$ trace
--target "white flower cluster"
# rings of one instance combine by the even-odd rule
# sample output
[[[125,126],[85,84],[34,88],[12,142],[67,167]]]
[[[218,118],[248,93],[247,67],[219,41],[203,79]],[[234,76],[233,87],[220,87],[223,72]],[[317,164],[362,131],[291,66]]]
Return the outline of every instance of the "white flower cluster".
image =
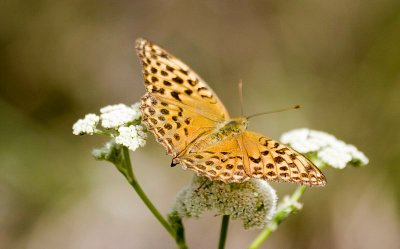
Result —
[[[204,212],[208,210],[212,210],[216,211],[217,215],[229,215],[234,219],[242,219],[245,228],[263,228],[272,218],[276,209],[277,196],[274,189],[266,182],[261,180],[253,179],[243,183],[236,183],[226,184],[220,181],[212,181],[205,177],[194,176],[191,185],[185,188],[178,194],[174,209],[173,211],[178,213],[179,217],[194,217],[198,218]]]
[[[302,153],[309,154],[316,154],[318,160],[322,161],[322,162],[335,168],[342,169],[349,165],[360,166],[368,164],[369,161],[367,157],[353,145],[347,144],[331,135],[324,132],[304,128],[302,129],[297,129],[287,132],[282,135],[280,140],[284,143],[289,145],[294,149]]]
[[[86,134],[93,135],[94,132],[99,121],[99,116],[98,116],[94,114],[88,114],[83,118],[85,119],[80,119],[74,124],[72,128],[73,130],[73,134],[76,135],[81,135]]]
[[[139,125],[131,125],[128,127],[121,127],[118,129],[119,133],[115,140],[117,144],[120,144],[125,146],[129,149],[133,151],[140,147],[144,147],[145,143],[146,145],[147,134],[144,130],[143,126]]]
[[[111,105],[101,108],[100,111],[101,115],[89,114],[83,119],[78,120],[73,126],[73,135],[82,135],[86,134],[93,135],[94,133],[105,134],[115,137],[115,142],[125,146],[134,152],[137,148],[142,147],[146,144],[147,134],[144,128],[140,123],[141,113],[139,109],[139,103],[136,103],[130,107],[123,104]]]
[[[100,119],[101,117],[101,125],[105,128],[117,128],[124,125],[131,123],[135,120],[140,119],[141,115],[139,108],[139,103],[136,103],[130,107],[126,105],[122,104],[112,105],[107,106],[100,109],[101,114]]]

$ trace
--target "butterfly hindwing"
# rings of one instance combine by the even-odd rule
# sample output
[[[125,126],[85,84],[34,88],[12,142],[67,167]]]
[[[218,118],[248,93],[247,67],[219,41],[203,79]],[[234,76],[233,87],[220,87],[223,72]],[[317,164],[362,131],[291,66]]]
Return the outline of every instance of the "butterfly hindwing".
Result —
[[[186,167],[195,171],[200,175],[206,176],[211,179],[216,180],[220,180],[226,182],[242,182],[250,178],[245,171],[244,159],[245,157],[237,139],[235,138],[229,138],[215,144],[211,144],[210,146],[203,149],[191,151],[181,157],[176,159],[176,162],[185,165]],[[199,147],[203,143],[207,143],[208,137],[207,135],[206,137],[201,139],[205,141],[199,141]]]
[[[285,145],[257,133],[246,131],[243,135],[243,144],[246,149],[246,153],[249,158],[249,163],[246,170],[251,177],[260,178],[272,181],[279,181],[290,182],[313,186],[325,186],[326,180],[324,176],[314,164],[302,155],[291,148]]]
[[[198,141],[200,149],[186,154],[181,157],[176,159],[176,163],[180,163],[202,175],[209,177],[211,179],[221,180],[225,182],[242,182],[250,178],[256,178],[271,181],[280,181],[289,182],[312,186],[323,186],[326,182],[325,178],[318,168],[302,155],[289,147],[285,145],[259,134],[247,131],[242,134],[232,138],[228,138],[214,144],[207,142],[210,135],[204,137]],[[203,142],[210,145],[205,147],[201,145]]]

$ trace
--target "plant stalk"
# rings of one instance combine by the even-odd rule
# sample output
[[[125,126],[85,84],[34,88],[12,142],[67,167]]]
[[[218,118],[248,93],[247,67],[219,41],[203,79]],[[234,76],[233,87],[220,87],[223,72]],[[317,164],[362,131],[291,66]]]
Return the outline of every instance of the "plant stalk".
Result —
[[[248,249],[256,249],[260,247],[263,242],[267,239],[272,232],[276,231],[280,223],[281,223],[285,220],[291,215],[295,213],[295,212],[299,210],[295,207],[293,206],[288,206],[277,211],[270,222],[269,222],[267,226],[256,238],[251,244]],[[304,186],[299,186],[290,197],[291,200],[296,202],[301,198],[307,188]]]
[[[140,198],[155,217],[167,231],[176,241],[178,245],[181,249],[187,248],[186,244],[181,242],[180,240],[178,244],[176,233],[176,232],[167,221],[161,214],[147,196],[136,179],[133,172],[129,153],[129,151],[124,145],[123,150],[123,159],[124,157],[123,163],[125,164],[123,168],[125,172],[122,172],[128,181],[129,183],[134,189],[139,196]]]
[[[224,249],[225,247],[225,246],[227,235],[229,224],[230,216],[228,215],[223,215],[221,226],[219,242],[218,249]]]

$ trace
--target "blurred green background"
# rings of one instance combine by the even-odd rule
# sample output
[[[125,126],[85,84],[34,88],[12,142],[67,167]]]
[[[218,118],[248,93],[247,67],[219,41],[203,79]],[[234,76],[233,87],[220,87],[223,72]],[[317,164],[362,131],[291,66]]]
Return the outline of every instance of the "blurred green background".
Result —
[[[95,161],[91,156],[91,149],[102,145],[107,139],[96,136],[75,137],[71,133],[71,125],[86,113],[98,111],[100,107],[111,104],[136,102],[144,92],[140,67],[134,48],[135,38],[146,37],[166,48],[197,71],[219,95],[234,117],[240,110],[237,94],[237,82],[243,78],[246,115],[300,103],[304,109],[252,119],[251,129],[276,138],[289,129],[305,127],[325,131],[355,145],[371,159],[367,168],[349,168],[342,170],[324,169],[329,184],[324,188],[313,188],[305,193],[304,210],[284,223],[267,241],[264,248],[400,248],[400,142],[399,130],[400,106],[400,0],[278,1],[186,1],[182,0],[146,1],[54,1],[46,0],[30,1],[4,0],[0,5],[0,103],[2,140],[0,150],[0,248],[58,249],[77,248],[175,248],[174,242],[151,215],[119,173],[110,164]],[[134,170],[147,193],[164,214],[172,207],[176,192],[191,180],[191,172],[169,167],[170,159],[151,136],[147,146],[133,154]],[[188,242],[191,248],[216,248],[221,218],[208,213],[202,220],[185,220]],[[257,230],[244,231],[239,222],[233,222],[228,235],[227,248],[244,248],[259,234]],[[279,196],[294,190],[294,185],[274,184]]]

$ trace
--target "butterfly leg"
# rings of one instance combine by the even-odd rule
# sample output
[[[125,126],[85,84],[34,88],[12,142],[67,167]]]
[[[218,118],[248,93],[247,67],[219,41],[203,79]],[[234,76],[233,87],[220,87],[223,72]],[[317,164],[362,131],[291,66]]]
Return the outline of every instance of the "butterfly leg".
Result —
[[[200,185],[194,192],[198,193],[200,189],[204,186],[207,181],[207,179],[204,179],[204,180]]]

